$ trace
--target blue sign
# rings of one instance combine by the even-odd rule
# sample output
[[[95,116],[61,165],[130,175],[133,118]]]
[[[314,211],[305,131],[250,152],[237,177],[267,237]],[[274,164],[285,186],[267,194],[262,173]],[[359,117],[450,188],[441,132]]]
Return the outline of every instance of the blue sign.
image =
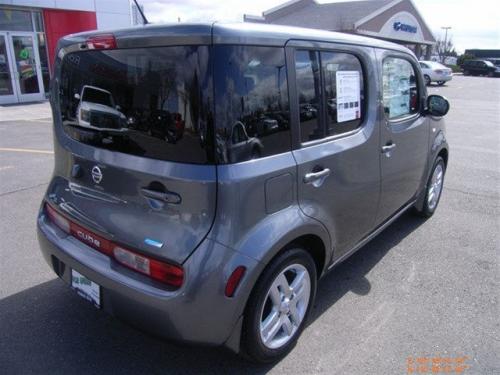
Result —
[[[399,22],[394,22],[393,26],[394,30],[399,31],[403,31],[411,33],[417,33],[417,27]]]

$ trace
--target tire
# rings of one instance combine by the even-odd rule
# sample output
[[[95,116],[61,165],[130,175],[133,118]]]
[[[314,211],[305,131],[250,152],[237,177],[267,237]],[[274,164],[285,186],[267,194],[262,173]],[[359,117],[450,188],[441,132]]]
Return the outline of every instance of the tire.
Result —
[[[430,76],[426,75],[424,75],[424,79],[426,86],[430,86],[431,84],[431,80]]]
[[[315,264],[310,254],[300,247],[291,247],[271,261],[262,274],[254,287],[247,304],[243,324],[241,348],[243,356],[254,362],[263,363],[273,362],[290,352],[296,343],[303,330],[313,304],[316,291],[317,275]],[[298,283],[294,291],[291,287],[294,282]],[[268,323],[266,328],[264,322]]]
[[[426,187],[422,194],[425,194],[423,204],[421,209],[415,208],[415,212],[420,216],[427,218],[431,217],[436,210],[440,200],[444,183],[444,179],[446,170],[446,166],[442,157],[439,156],[436,160],[433,166],[432,171],[427,182]],[[438,180],[440,181],[438,186]],[[441,176],[438,175],[441,173]]]
[[[494,75],[494,73],[492,72],[488,72],[487,76],[489,77],[493,77]]]
[[[445,83],[445,81],[437,81],[437,83],[439,86],[443,86]]]

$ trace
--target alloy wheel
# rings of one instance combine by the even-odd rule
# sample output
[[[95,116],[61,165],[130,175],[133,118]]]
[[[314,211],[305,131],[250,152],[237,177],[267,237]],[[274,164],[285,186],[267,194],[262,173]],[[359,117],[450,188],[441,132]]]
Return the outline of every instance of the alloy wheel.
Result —
[[[444,173],[443,165],[440,163],[435,168],[428,188],[427,201],[428,206],[430,210],[434,210],[436,207],[442,190]]]
[[[298,330],[306,314],[311,294],[311,280],[308,270],[302,264],[293,264],[288,266],[280,272],[271,285],[267,293],[260,316],[260,335],[263,345],[270,349],[277,349],[288,343],[294,336]]]

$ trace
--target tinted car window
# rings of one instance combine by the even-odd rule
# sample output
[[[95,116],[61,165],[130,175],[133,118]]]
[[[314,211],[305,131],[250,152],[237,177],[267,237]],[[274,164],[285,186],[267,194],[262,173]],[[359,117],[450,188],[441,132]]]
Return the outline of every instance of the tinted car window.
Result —
[[[324,128],[321,126],[320,117],[320,106],[319,106],[321,94],[320,73],[319,53],[315,51],[308,51],[300,50],[295,52],[296,85],[299,104],[301,141],[305,142],[323,138],[325,134]]]
[[[364,106],[363,74],[359,59],[353,55],[344,53],[334,52],[321,52],[320,56],[321,62],[324,85],[326,115],[326,136],[335,135],[351,131],[357,128],[361,125],[362,110]]]
[[[208,46],[172,47],[86,51],[69,54],[63,60],[59,91],[60,106],[62,121],[65,131],[75,140],[97,147],[150,158],[178,162],[203,164],[213,161],[213,146],[211,133],[213,96],[210,71],[210,55]]]
[[[295,52],[295,63],[298,99],[299,98],[301,141],[306,142],[352,131],[361,125],[362,110],[364,103],[363,74],[361,64],[358,58],[350,54],[338,52],[323,52],[299,50]],[[326,117],[320,114],[325,109]]]
[[[283,48],[271,47],[237,46],[226,46],[220,45],[214,47],[215,58],[214,67],[214,78],[216,113],[216,153],[219,163],[233,163],[282,153],[291,149],[291,142],[289,120],[288,91],[286,81],[286,68]],[[234,139],[245,140],[235,144]],[[233,135],[237,132],[237,138]]]
[[[383,60],[383,96],[384,110],[389,119],[397,118],[418,112],[419,103],[417,81],[415,71],[411,63],[405,59],[389,57]]]

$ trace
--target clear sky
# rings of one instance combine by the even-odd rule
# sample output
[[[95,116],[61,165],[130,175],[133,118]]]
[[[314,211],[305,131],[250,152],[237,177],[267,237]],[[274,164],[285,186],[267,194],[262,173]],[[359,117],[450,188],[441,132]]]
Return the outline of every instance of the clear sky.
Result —
[[[412,0],[419,10],[436,37],[444,35],[441,26],[451,26],[450,34],[458,51],[462,52],[468,48],[491,48],[500,49],[500,0]],[[287,0],[138,0],[143,5],[147,18],[154,23],[165,23],[176,22],[180,18],[181,22],[198,21],[242,21],[244,14],[260,15],[264,11],[285,2]],[[321,3],[336,2],[340,0],[317,0]]]

